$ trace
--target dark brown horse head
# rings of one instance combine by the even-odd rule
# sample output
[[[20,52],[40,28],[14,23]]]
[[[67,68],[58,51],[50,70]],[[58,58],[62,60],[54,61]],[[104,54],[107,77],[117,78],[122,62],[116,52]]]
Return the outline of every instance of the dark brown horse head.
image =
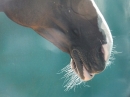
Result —
[[[4,0],[7,1],[1,0],[0,3],[0,10],[4,11],[7,16],[15,22],[24,26],[25,26],[29,27],[33,29],[39,34],[51,42],[63,51],[68,53],[71,57],[71,64],[70,64],[72,69],[82,80],[87,81],[91,79],[94,75],[99,73],[104,70],[109,59],[111,53],[113,42],[111,34],[106,22],[97,7],[93,0],[17,0]]]

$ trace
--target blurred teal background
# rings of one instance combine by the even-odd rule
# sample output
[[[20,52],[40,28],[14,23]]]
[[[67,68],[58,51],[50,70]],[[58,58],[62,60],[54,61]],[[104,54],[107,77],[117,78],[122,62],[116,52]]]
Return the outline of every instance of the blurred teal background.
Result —
[[[56,74],[69,63],[70,59],[69,55],[61,51],[56,47],[52,44],[37,34],[32,30],[28,28],[18,25],[7,18],[4,13],[0,12],[0,97],[130,97],[130,0],[96,0],[97,4],[104,16],[111,30],[114,39],[115,51],[123,53],[115,54],[115,59],[113,62],[105,71],[98,75],[92,80],[86,83],[90,87],[81,85],[74,90],[73,89],[69,91],[65,92],[63,85],[64,79],[60,79],[64,74]]]

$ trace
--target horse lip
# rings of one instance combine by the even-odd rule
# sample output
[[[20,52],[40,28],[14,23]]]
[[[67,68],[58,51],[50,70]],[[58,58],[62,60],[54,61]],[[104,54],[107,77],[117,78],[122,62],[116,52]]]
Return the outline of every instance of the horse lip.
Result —
[[[75,61],[74,57],[72,60],[72,68],[77,75],[82,79],[84,79],[83,71],[80,71],[78,67],[78,65],[82,65],[80,64],[78,64],[77,61]]]
[[[75,54],[72,54],[72,58],[73,57],[71,61],[72,61],[72,66],[71,66],[74,71],[83,81],[87,81],[93,78],[95,76],[91,76],[94,74],[90,74],[89,71],[88,67],[86,66],[83,60],[81,54],[80,56],[80,52],[76,49],[75,49],[73,50],[72,51],[72,52],[75,51],[77,52],[76,56],[80,57],[79,58],[79,60],[78,60],[75,59]],[[78,67],[80,65],[80,67],[81,65],[83,69],[81,72]],[[83,62],[80,64],[78,64],[77,60],[78,61],[80,60],[81,61]],[[82,73],[83,75],[84,76],[81,75]]]
[[[83,81],[87,81],[91,80],[94,76],[96,74],[92,74],[88,72],[88,70],[84,67],[84,63],[83,66],[83,75],[84,77],[81,76],[79,71],[77,67],[77,65],[74,61],[74,59],[71,59],[71,64],[72,62],[71,67],[74,71]],[[75,65],[75,66],[74,67],[74,65]]]

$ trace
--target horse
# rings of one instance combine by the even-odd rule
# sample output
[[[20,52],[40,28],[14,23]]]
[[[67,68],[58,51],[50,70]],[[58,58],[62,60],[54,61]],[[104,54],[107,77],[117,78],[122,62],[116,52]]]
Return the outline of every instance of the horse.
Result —
[[[7,16],[9,18],[13,21],[20,25],[31,28],[37,33],[43,37],[44,38],[51,42],[60,49],[65,52],[69,54],[71,58],[71,63],[70,61],[69,67],[74,74],[78,76],[75,78],[80,80],[85,81],[91,80],[94,76],[94,75],[98,74],[103,71],[106,67],[111,55],[113,45],[113,41],[111,33],[109,28],[103,16],[97,6],[93,0],[0,0],[0,12],[4,12]]]

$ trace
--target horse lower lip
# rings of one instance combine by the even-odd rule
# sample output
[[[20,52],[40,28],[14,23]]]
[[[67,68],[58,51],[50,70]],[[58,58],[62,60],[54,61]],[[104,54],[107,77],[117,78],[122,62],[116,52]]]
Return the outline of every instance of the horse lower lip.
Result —
[[[76,74],[82,79],[84,79],[83,72],[83,64],[81,64],[77,61],[74,60],[76,59],[72,59],[71,62],[71,67]]]

